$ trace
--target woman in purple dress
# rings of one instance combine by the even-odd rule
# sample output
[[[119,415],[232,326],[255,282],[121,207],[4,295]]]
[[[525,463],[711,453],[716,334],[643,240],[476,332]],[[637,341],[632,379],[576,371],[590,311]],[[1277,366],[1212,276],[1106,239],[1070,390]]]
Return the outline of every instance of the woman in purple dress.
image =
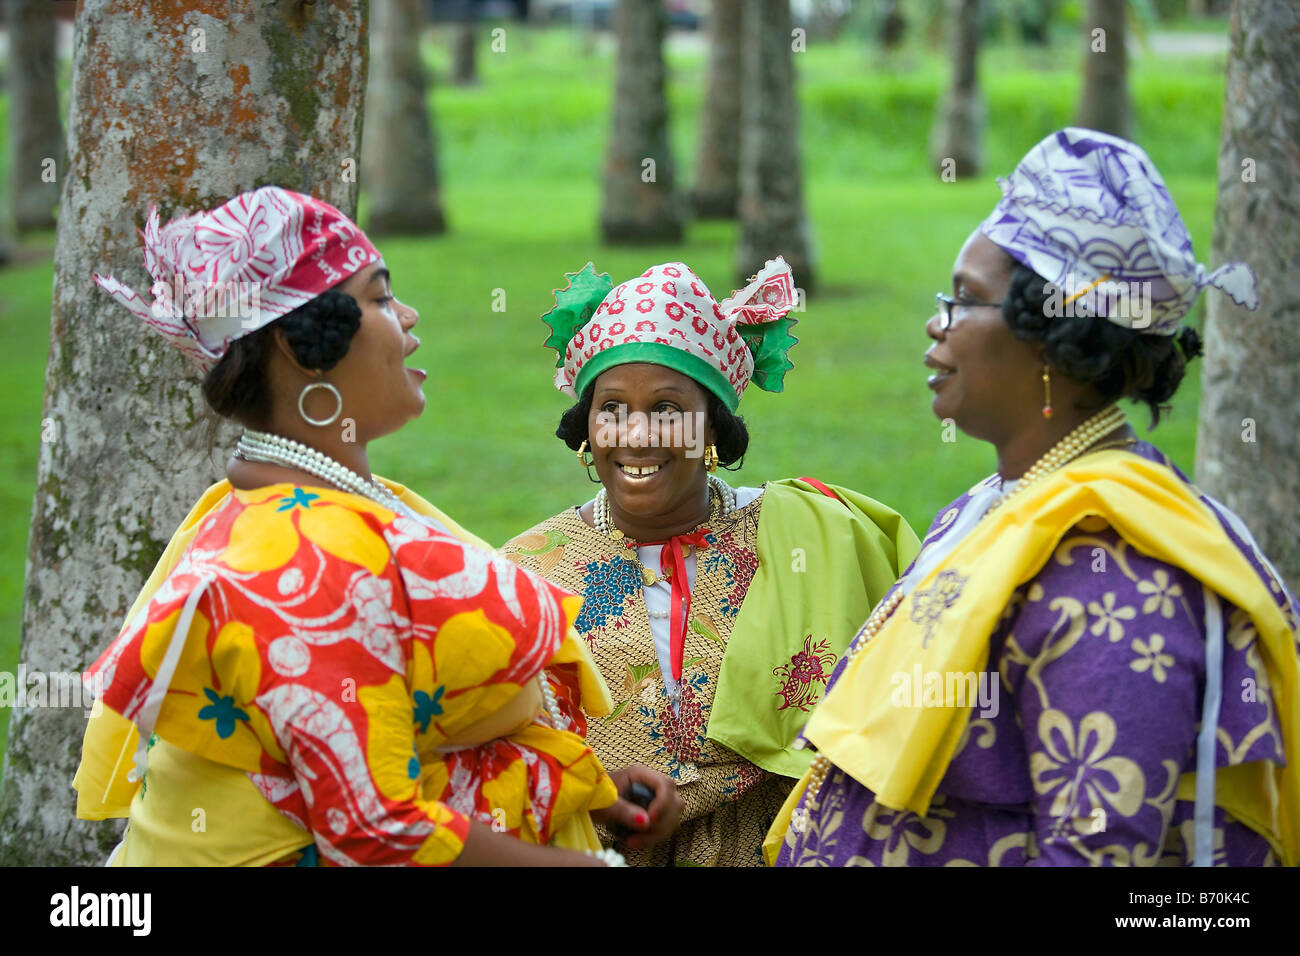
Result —
[[[840,663],[802,738],[819,756],[792,793],[765,844],[768,861],[783,865],[1295,865],[1300,859],[1300,692],[1297,685],[1296,602],[1237,516],[1195,488],[1155,447],[1137,438],[1116,402],[1126,397],[1149,405],[1154,425],[1200,347],[1196,332],[1179,324],[1203,286],[1214,286],[1249,308],[1258,307],[1253,272],[1238,263],[1211,272],[1196,263],[1187,232],[1151,160],[1134,144],[1089,130],[1065,129],[1040,142],[1002,185],[1005,196],[956,257],[952,291],[926,325],[934,413],[996,449],[998,470],[938,513],[917,559],[873,613]]]

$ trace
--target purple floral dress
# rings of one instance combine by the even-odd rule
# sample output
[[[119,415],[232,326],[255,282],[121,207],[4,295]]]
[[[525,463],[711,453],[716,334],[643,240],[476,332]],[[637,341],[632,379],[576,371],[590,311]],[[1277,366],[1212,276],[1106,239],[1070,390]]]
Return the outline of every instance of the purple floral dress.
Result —
[[[983,676],[999,700],[986,717],[977,706],[926,815],[894,810],[877,803],[873,793],[834,766],[827,775],[814,811],[799,802],[780,850],[777,865],[1186,865],[1194,849],[1192,801],[1175,798],[1179,776],[1194,771],[1205,674],[1204,602],[1201,585],[1183,570],[1145,556],[1125,542],[1102,518],[1074,525],[1036,577],[1015,591],[992,638],[989,659],[998,671]],[[1217,766],[1223,767],[1267,759],[1283,763],[1282,744],[1268,680],[1248,615],[1224,601],[1223,699],[1218,732]],[[1215,807],[1214,865],[1275,865],[1277,861],[1266,839]],[[1269,586],[1293,630],[1300,611],[1291,595],[1267,573],[1249,545],[1228,528],[1230,538]],[[965,494],[936,517],[923,546],[941,539],[970,497]],[[1131,451],[1177,470],[1153,445],[1137,443]]]

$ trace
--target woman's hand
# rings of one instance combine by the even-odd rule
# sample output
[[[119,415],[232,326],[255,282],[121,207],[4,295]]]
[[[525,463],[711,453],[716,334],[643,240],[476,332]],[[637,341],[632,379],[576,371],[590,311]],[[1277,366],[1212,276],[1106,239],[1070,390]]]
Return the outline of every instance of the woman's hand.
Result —
[[[620,794],[620,799],[609,807],[590,812],[594,821],[608,827],[622,826],[632,833],[625,840],[628,847],[639,849],[657,844],[671,835],[679,824],[683,803],[671,778],[642,765],[632,765],[623,770],[609,774]],[[642,783],[655,794],[648,808],[644,809],[625,798],[632,783]]]

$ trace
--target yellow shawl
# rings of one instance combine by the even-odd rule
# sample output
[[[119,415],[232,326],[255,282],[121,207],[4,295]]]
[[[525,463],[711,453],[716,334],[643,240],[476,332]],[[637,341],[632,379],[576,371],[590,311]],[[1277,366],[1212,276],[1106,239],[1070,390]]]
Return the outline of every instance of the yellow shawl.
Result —
[[[1088,455],[1023,490],[1008,505],[992,512],[902,601],[875,636],[850,663],[810,720],[804,733],[825,757],[873,792],[884,806],[925,815],[969,718],[969,708],[899,708],[891,705],[891,674],[910,671],[918,661],[923,671],[965,673],[986,670],[990,637],[1014,590],[1037,575],[1067,530],[1088,516],[1101,516],[1129,543],[1147,555],[1184,569],[1211,590],[1249,614],[1256,628],[1261,656],[1271,680],[1287,763],[1256,762],[1217,770],[1215,803],[1270,840],[1286,866],[1300,861],[1300,693],[1294,631],[1264,583],[1196,492],[1166,466],[1117,450]],[[913,622],[914,601],[946,571],[945,585],[962,580],[938,622]],[[1194,796],[1194,772],[1179,779],[1178,798]],[[927,643],[925,624],[937,623]]]

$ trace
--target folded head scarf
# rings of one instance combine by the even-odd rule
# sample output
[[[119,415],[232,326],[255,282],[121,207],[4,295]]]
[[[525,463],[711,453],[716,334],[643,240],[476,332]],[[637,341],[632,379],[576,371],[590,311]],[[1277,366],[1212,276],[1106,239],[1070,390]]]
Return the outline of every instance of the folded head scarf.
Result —
[[[379,259],[375,248],[352,221],[329,203],[272,185],[239,195],[217,208],[174,220],[160,228],[157,207],[152,205],[143,234],[145,266],[153,280],[151,304],[111,276],[94,274],[96,284],[145,323],[162,334],[204,373],[216,365],[234,339],[249,334],[290,312]]]
[[[1259,303],[1254,273],[1245,263],[1228,263],[1210,273],[1194,259],[1191,239],[1158,171],[1146,153],[1137,145],[1098,131],[1068,127],[1052,134],[1033,147],[1008,178],[998,178],[1004,196],[979,229],[1009,254],[1053,285],[1055,295],[1076,314],[1099,315],[1119,325],[1152,334],[1173,335],[1203,287],[1212,286],[1226,292],[1237,303],[1254,310]]]
[[[553,330],[546,343],[559,352],[555,387],[574,399],[603,371],[620,364],[647,362],[672,368],[700,383],[734,411],[750,380],[766,391],[781,392],[785,372],[792,367],[785,354],[797,341],[789,331],[795,320],[786,317],[797,301],[791,270],[782,258],[768,261],[746,287],[719,304],[699,278],[681,262],[657,265],[614,288],[608,274],[597,275],[591,262],[578,273],[566,274],[569,286],[555,292],[556,306],[542,318]]]

